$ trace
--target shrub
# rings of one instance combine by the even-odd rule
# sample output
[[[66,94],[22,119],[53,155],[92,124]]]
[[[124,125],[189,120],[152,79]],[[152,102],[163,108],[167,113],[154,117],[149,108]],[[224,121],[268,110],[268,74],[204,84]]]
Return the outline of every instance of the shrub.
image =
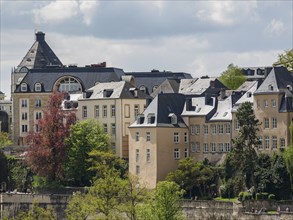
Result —
[[[251,200],[252,199],[252,195],[248,192],[243,192],[243,200]]]
[[[238,200],[241,201],[243,200],[243,196],[244,192],[240,192],[238,195]]]
[[[268,199],[268,197],[269,193],[265,192],[261,193],[262,195],[262,199],[264,200]]]
[[[256,200],[258,200],[262,199],[262,194],[260,193],[256,193]]]

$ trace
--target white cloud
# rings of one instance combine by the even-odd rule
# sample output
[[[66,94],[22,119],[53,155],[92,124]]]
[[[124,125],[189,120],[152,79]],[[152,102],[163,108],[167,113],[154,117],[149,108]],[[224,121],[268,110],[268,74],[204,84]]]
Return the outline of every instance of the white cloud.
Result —
[[[265,32],[269,33],[274,34],[280,35],[285,29],[284,23],[280,20],[273,19],[267,26],[265,30]]]
[[[240,21],[244,18],[247,18],[247,15],[249,15],[251,19],[256,19],[256,15],[255,15],[254,11],[257,6],[257,5],[256,1],[247,1],[243,2],[235,1],[207,1],[209,2],[204,2],[200,4],[199,3],[199,8],[196,13],[196,17],[200,19],[201,21],[213,23],[222,25],[226,26],[228,25],[232,25],[239,22]]]
[[[45,23],[58,22],[66,20],[71,18],[77,15],[78,13],[78,5],[77,1],[73,0],[71,1],[67,1],[57,0],[45,5],[44,7],[38,9],[34,9],[33,11],[35,22],[38,24]]]
[[[94,16],[95,12],[96,9],[100,2],[96,1],[80,0],[79,2],[79,6],[80,12],[83,16],[83,21],[86,25],[90,25],[92,22],[92,17]]]

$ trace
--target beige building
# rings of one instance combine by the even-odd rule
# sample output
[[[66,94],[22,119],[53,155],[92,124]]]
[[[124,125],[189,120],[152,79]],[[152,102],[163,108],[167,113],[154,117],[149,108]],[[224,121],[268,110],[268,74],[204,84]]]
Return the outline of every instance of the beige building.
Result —
[[[10,100],[6,100],[5,98],[5,94],[0,91],[0,132],[6,132],[10,134],[11,134],[12,114],[12,101]]]
[[[139,90],[129,83],[124,81],[119,82],[99,83],[86,92],[91,94],[86,98],[82,98],[78,99],[78,106],[77,116],[79,120],[92,119],[97,119],[100,123],[106,133],[108,133],[111,138],[111,143],[113,151],[118,156],[122,158],[128,158],[128,126],[135,121],[136,117],[144,111],[150,96]]]

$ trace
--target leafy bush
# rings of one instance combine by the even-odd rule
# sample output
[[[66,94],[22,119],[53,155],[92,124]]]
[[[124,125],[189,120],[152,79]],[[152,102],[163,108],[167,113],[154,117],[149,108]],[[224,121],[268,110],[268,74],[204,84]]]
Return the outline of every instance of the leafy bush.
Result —
[[[252,199],[252,195],[248,192],[243,192],[243,200],[251,200]]]
[[[243,200],[243,196],[244,192],[240,192],[238,195],[238,200],[241,201]]]
[[[262,199],[262,194],[260,193],[256,193],[256,200],[258,200]]]
[[[233,198],[235,197],[234,188],[234,183],[232,179],[229,179],[225,185],[220,186],[220,194],[222,198]]]

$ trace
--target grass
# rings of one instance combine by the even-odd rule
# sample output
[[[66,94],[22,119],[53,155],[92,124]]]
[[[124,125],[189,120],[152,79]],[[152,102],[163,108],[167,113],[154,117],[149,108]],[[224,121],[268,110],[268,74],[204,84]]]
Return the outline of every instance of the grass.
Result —
[[[237,197],[233,198],[229,198],[231,199],[227,198],[217,197],[213,199],[216,201],[231,202],[238,202],[238,198]]]

